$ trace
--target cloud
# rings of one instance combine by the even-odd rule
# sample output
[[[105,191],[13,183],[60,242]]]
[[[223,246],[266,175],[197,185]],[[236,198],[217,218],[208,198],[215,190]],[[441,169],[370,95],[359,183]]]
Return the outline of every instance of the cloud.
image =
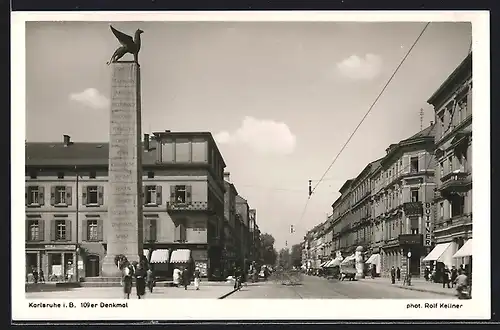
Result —
[[[280,154],[285,155],[293,152],[296,144],[296,138],[286,124],[282,122],[278,122],[270,120],[262,120],[247,116],[244,119],[240,128],[233,132],[223,131],[215,135],[215,140],[221,144],[243,144],[258,152],[272,154]]]
[[[109,99],[100,93],[97,89],[93,88],[88,88],[83,91],[79,93],[73,93],[69,95],[70,100],[80,103],[88,107],[95,109],[107,109],[110,103]]]
[[[382,60],[380,56],[372,54],[366,54],[364,58],[356,55],[351,56],[338,63],[337,64],[337,68],[342,75],[351,79],[356,80],[370,80],[376,77],[381,72],[382,64]]]

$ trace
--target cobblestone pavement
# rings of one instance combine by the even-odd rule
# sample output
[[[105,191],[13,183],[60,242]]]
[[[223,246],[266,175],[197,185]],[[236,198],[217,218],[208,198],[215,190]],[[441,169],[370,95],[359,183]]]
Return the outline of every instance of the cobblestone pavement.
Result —
[[[123,299],[123,289],[120,287],[98,287],[94,288],[88,287],[86,288],[76,288],[62,291],[40,292],[30,292],[26,293],[26,298],[29,299]],[[224,286],[220,285],[215,286],[201,285],[200,290],[196,290],[191,284],[188,289],[172,287],[155,287],[152,294],[148,290],[144,299],[152,299],[193,298],[216,299],[232,291],[233,287],[229,285]],[[129,299],[137,299],[135,292],[135,288],[133,288]]]
[[[349,281],[327,280],[323,278],[308,276],[303,277],[302,285],[290,286],[281,285],[271,281],[244,288],[227,297],[226,299],[263,298],[296,299],[350,299],[354,298],[367,299],[434,299],[453,298],[434,293],[407,290],[394,286],[366,281]]]

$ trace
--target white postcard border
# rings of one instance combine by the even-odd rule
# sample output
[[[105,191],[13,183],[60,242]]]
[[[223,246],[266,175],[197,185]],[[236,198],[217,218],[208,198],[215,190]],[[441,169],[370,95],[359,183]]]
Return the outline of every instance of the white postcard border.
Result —
[[[282,12],[256,12],[13,12],[11,18],[11,87],[11,151],[12,190],[11,195],[12,223],[12,320],[142,320],[146,319],[167,320],[266,320],[365,319],[377,320],[388,319],[488,319],[491,315],[490,240],[490,104],[490,58],[489,11],[402,11]],[[262,300],[258,299],[238,300],[238,304],[227,300],[186,299],[158,300],[128,300],[129,308],[123,309],[61,309],[29,308],[28,304],[34,300],[25,299],[24,276],[25,245],[24,241],[25,207],[21,202],[25,162],[22,144],[26,137],[25,88],[25,21],[236,21],[342,21],[346,22],[367,21],[465,21],[472,22],[473,42],[473,114],[473,154],[474,164],[474,198],[473,202],[474,224],[473,229],[474,243],[473,250],[477,251],[474,256],[473,289],[473,298],[468,301],[454,299],[424,300],[420,299],[408,300],[317,299],[311,300]],[[424,302],[461,303],[465,306],[460,309],[406,309],[407,304]],[[73,303],[79,306],[80,302],[89,300],[74,300]],[[50,302],[46,299],[38,302]],[[91,300],[98,303],[102,300]]]

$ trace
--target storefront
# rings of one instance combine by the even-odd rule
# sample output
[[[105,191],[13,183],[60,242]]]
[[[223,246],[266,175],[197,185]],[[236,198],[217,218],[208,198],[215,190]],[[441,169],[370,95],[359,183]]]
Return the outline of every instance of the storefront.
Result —
[[[46,281],[76,281],[76,267],[75,262],[77,259],[76,245],[37,245],[39,246],[30,245],[30,247],[26,249],[26,272],[31,273],[35,268],[40,275],[41,270]]]
[[[380,275],[382,267],[381,257],[379,253],[374,253],[369,257],[365,263],[370,266],[370,272],[372,268],[373,270],[374,268],[373,274],[378,275]]]
[[[437,244],[431,251],[423,260],[423,262],[430,266],[431,270],[435,267],[437,271],[440,268],[448,267],[450,270],[455,263],[453,256],[458,250],[456,242],[452,241],[450,242]]]

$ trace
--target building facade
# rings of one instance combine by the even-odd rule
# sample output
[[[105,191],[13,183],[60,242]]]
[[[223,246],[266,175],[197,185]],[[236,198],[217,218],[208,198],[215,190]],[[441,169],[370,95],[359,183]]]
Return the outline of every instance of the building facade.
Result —
[[[110,223],[107,219],[108,196],[108,143],[72,143],[69,136],[64,136],[64,143],[26,143],[26,266],[28,271],[34,267],[45,272],[47,278],[75,275],[77,264],[79,277],[100,277],[103,257],[105,256]],[[168,264],[168,258],[172,251],[183,248],[191,250],[191,257],[209,279],[217,277],[223,246],[221,231],[224,223],[224,161],[210,133],[165,132],[154,134],[152,139],[145,134],[143,156],[143,197],[144,245],[145,253],[158,264]]]
[[[240,227],[236,225],[237,220],[236,213],[236,197],[238,194],[237,190],[234,184],[230,182],[230,172],[224,172],[225,182],[225,192],[224,196],[225,208],[224,206],[225,220],[224,224],[225,238],[224,243],[225,247],[224,251],[225,267],[224,267],[226,271],[232,270],[236,265],[237,260],[239,259],[240,249],[239,243],[240,241]]]
[[[434,107],[436,124],[435,144],[436,148],[436,173],[435,210],[436,219],[434,224],[433,243],[434,248],[432,252],[433,256],[429,256],[430,262],[437,262],[449,267],[470,264],[471,260],[467,257],[463,258],[453,258],[454,253],[460,249],[468,240],[472,239],[472,52],[465,59],[444,82],[436,92],[429,98],[428,103]]]
[[[413,235],[422,236],[427,226],[431,225],[433,221],[432,217],[428,219],[428,224],[424,219],[424,210],[431,208],[434,188],[434,157],[433,159],[435,126],[432,122],[431,125],[415,135],[396,144],[392,144],[386,151],[386,156],[380,160],[380,165],[372,174],[372,210],[374,247],[380,248],[381,256],[381,276],[389,276],[391,267],[402,269],[402,274],[406,274],[407,268],[407,253],[400,244],[400,235]],[[412,276],[419,276],[422,271],[421,263],[431,245],[422,243],[414,248],[409,259],[409,270]]]
[[[239,260],[239,264],[242,269],[248,269],[247,265],[250,261],[249,248],[249,222],[250,208],[248,203],[246,199],[239,195],[236,195],[236,206],[237,218],[240,224],[239,228],[239,232],[240,240],[238,243],[240,246]]]

